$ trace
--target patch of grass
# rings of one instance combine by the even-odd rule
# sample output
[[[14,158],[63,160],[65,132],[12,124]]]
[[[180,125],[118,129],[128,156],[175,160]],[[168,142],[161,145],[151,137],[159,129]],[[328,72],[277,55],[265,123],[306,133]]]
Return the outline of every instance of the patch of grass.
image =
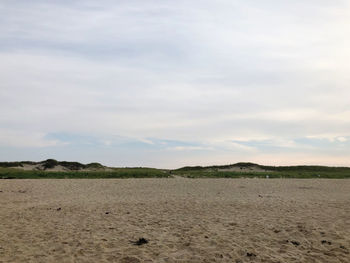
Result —
[[[54,159],[47,159],[47,160],[39,162],[26,161],[16,162],[0,162],[0,167],[7,168],[22,167],[25,165],[40,165],[43,170],[54,168],[59,165],[60,165],[70,170],[77,171],[77,170],[86,169],[104,169],[103,165],[99,163],[90,163],[85,165],[78,162],[58,161]]]
[[[350,168],[346,167],[307,166],[266,166],[250,163],[239,163],[231,165],[201,167],[203,166],[185,167],[174,170],[163,170],[151,168],[106,168],[102,165],[98,163],[83,164],[76,162],[60,162],[53,159],[49,159],[40,163],[30,162],[4,162],[0,163],[0,178],[16,179],[45,178],[156,178],[167,177],[174,175],[192,178],[265,178],[300,178],[304,179],[311,178],[338,178],[336,179],[350,178]],[[25,164],[41,164],[44,168],[44,170],[34,170],[26,171],[12,167],[22,167]],[[45,170],[56,166],[61,165],[69,169],[71,171],[51,171]],[[221,169],[228,169],[233,167],[246,168],[238,171],[224,171]],[[254,168],[258,168],[262,171],[249,170],[250,167]],[[91,171],[82,171],[83,168],[91,169]]]
[[[53,168],[60,163],[57,160],[53,159],[47,159],[47,160],[42,162],[44,169],[48,169]]]
[[[102,164],[98,163],[94,162],[96,163],[90,163],[86,165],[85,164],[85,168],[90,169],[103,169],[104,167]]]
[[[8,168],[0,168],[0,179],[37,179],[41,178],[62,179],[66,178],[75,179],[80,179],[87,178],[85,179],[112,178],[155,178],[168,177],[170,174],[162,170],[150,168],[116,168],[109,171],[64,171],[60,172],[42,171],[35,170],[27,171],[22,170],[18,169]]]
[[[24,166],[22,164],[22,162],[0,162],[0,167],[6,168],[15,167],[20,167]]]
[[[87,166],[78,162],[74,162],[60,161],[62,162],[58,162],[58,164],[70,170],[78,170],[83,169]]]
[[[173,174],[190,178],[266,178],[267,176],[270,178],[298,178],[302,179],[319,178],[328,178],[341,179],[350,178],[350,168],[344,169],[314,169],[312,168],[302,169],[299,167],[295,167],[293,170],[292,168],[277,170],[272,170],[268,172],[251,172],[253,171],[245,172],[223,171],[217,171],[212,169],[202,170],[204,169],[196,170],[180,170],[172,171],[172,175]]]

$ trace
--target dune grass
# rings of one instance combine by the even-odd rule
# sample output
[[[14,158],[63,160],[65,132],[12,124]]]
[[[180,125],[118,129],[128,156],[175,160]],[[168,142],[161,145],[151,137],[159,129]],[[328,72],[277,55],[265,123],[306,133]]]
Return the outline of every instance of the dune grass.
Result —
[[[281,166],[277,167],[271,166],[263,166],[253,164],[257,167],[266,170],[261,172],[247,171],[238,172],[234,171],[219,171],[222,169],[229,168],[229,166],[192,167],[186,167],[182,168],[172,171],[173,174],[186,177],[193,178],[263,178],[298,178],[302,179],[315,178],[328,178],[341,179],[350,178],[350,168],[346,167],[337,167],[315,166]],[[245,167],[240,165],[239,167]]]
[[[325,172],[314,172],[300,171],[278,172],[234,172],[226,171],[228,172],[214,171],[192,171],[190,172],[175,172],[172,174],[189,178],[268,178],[298,178],[303,179],[318,178],[341,179],[350,178],[350,173]]]
[[[0,178],[5,179],[45,179],[82,179],[117,178],[157,178],[168,177],[169,175],[168,173],[161,170],[150,168],[115,168],[111,170],[105,171],[64,171],[60,172],[46,171],[40,171],[34,170],[30,171],[26,171],[18,169],[8,168],[0,168]]]
[[[339,179],[350,178],[350,167],[344,167],[310,166],[266,166],[250,163],[239,163],[230,165],[201,167],[203,166],[184,167],[174,170],[164,170],[152,168],[108,168],[98,163],[93,163],[85,165],[75,162],[59,162],[53,159],[49,159],[40,163],[26,162],[0,163],[0,179],[28,179],[51,178],[59,179],[68,178],[89,178],[93,179],[104,178],[158,178],[171,177],[175,175],[190,178],[279,178],[299,178],[303,179],[312,178],[330,178]],[[23,170],[14,168],[15,165],[21,167],[25,164],[41,164],[44,169],[40,170]],[[71,170],[66,171],[50,171],[45,169],[55,167],[55,165],[61,165]],[[234,168],[237,170],[237,166],[239,171],[228,171],[229,168]],[[91,171],[82,170],[90,167]]]

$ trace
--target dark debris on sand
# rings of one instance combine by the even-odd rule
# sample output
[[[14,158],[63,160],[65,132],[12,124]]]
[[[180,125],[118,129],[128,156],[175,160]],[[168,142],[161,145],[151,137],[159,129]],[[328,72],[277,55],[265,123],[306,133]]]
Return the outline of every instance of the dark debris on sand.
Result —
[[[135,241],[129,241],[134,245],[141,246],[141,245],[149,243],[149,241],[147,239],[143,238],[139,238],[139,240]]]
[[[256,257],[256,254],[248,252],[247,253],[246,255],[249,257]]]
[[[300,244],[300,242],[296,241],[291,241],[287,240],[284,242],[289,243],[290,242],[292,244],[296,246],[299,246]]]
[[[293,245],[298,246],[300,245],[300,242],[296,241],[290,241]]]

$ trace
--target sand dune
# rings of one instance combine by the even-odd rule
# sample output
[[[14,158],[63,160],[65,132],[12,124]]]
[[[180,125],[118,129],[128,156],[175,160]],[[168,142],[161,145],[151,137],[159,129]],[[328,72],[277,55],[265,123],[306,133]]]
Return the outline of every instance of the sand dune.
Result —
[[[324,180],[204,179],[192,179],[177,178],[171,179],[50,180],[0,180],[0,262],[236,262],[350,262],[350,180]],[[141,238],[147,239],[149,243],[138,246],[131,242]]]

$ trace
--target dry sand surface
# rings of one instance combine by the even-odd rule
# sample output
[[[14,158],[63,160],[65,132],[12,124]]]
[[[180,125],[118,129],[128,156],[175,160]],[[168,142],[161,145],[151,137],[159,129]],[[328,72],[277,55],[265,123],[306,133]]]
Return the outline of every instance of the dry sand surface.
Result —
[[[43,180],[0,180],[0,262],[179,262],[328,262],[350,263],[350,180],[243,179],[192,179],[177,178],[173,179]],[[132,243],[142,237],[148,239],[149,243],[138,246]]]

